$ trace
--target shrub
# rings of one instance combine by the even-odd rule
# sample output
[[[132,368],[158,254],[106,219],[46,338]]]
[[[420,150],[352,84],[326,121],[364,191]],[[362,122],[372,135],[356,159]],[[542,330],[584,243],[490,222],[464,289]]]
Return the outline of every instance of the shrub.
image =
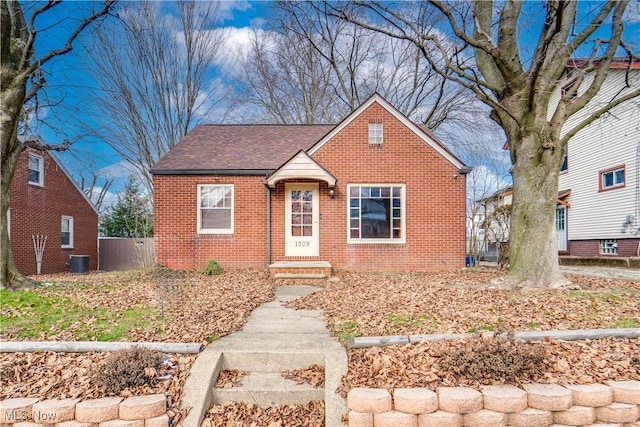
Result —
[[[222,267],[218,262],[214,260],[210,260],[208,263],[207,267],[204,269],[203,274],[210,276],[211,275],[218,275],[222,273]]]
[[[494,337],[488,338],[479,336],[468,339],[463,348],[453,348],[444,353],[440,362],[441,368],[448,370],[458,376],[465,377],[482,383],[496,380],[504,382],[519,383],[526,382],[535,373],[539,371],[544,359],[541,351],[527,343],[517,341],[510,337]]]
[[[163,358],[160,353],[140,347],[133,347],[129,349],[115,352],[107,357],[104,363],[95,369],[92,374],[94,381],[104,392],[117,395],[127,388],[132,388],[152,384],[156,376],[157,370],[162,366]]]

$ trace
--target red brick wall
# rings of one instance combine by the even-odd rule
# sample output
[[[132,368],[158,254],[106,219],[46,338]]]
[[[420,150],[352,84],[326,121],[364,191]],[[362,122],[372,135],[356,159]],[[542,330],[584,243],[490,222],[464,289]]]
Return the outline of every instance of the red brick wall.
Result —
[[[465,254],[465,177],[458,174],[455,167],[377,104],[373,104],[316,153],[313,157],[338,179],[334,200],[329,198],[326,183],[320,183],[320,256],[315,260],[326,260],[339,269],[382,270],[432,270],[464,268]],[[158,175],[155,179],[155,229],[156,251],[159,262],[171,268],[203,268],[209,259],[215,259],[226,267],[263,267],[267,264],[266,213],[266,190],[261,177],[168,176]],[[347,222],[348,208],[347,185],[353,183],[406,184],[406,244],[347,244]],[[198,235],[196,231],[197,211],[197,185],[206,183],[235,183],[235,235]],[[271,243],[271,262],[306,258],[285,258],[284,253],[284,181],[272,190],[271,203],[272,224]],[[369,121],[384,122],[384,143],[380,146],[370,146],[368,142],[368,125]]]
[[[158,262],[170,268],[181,269],[203,269],[210,260],[216,260],[224,266],[232,268],[267,267],[266,206],[266,188],[262,182],[263,177],[251,176],[219,176],[167,176],[159,175],[154,177],[154,237]],[[234,184],[234,235],[197,234],[197,184]]]
[[[70,271],[70,255],[90,255],[89,270],[97,270],[98,215],[58,165],[47,152],[31,151],[25,150],[20,157],[18,166],[12,182],[11,191],[10,233],[12,251],[17,269],[24,275],[36,275],[36,261],[32,238],[34,234],[47,235],[47,240],[43,257],[42,274]],[[29,151],[44,157],[44,187],[28,184],[28,161]],[[62,215],[74,217],[74,248],[61,248],[61,219]]]
[[[573,256],[588,257],[604,256],[607,257],[633,257],[637,256],[638,245],[640,244],[640,239],[628,238],[630,239],[618,239],[618,255],[602,255],[599,253],[600,249],[600,240],[575,240],[569,242],[569,255]]]

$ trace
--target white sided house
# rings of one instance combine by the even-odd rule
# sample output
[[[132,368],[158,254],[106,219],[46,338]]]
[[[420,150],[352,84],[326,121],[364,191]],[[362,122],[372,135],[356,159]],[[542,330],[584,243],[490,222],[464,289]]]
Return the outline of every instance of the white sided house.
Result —
[[[560,254],[582,257],[638,257],[640,249],[640,99],[636,98],[615,107],[574,135],[566,145],[566,156],[559,179],[559,194],[556,212],[556,222],[558,233],[558,248]],[[626,61],[613,61],[599,94],[585,108],[569,118],[562,130],[563,136],[581,122],[583,118],[640,85],[640,62],[630,63]],[[557,103],[561,96],[571,90],[581,66],[567,69],[565,80],[553,95],[550,105]],[[588,88],[594,76],[591,72],[577,89],[578,95]]]

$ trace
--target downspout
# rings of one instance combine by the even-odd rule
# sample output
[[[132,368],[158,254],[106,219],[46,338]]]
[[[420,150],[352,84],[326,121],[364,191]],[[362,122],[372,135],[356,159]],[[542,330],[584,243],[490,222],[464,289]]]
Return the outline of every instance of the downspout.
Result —
[[[266,206],[267,212],[267,271],[271,263],[271,190],[269,186],[266,186],[267,192],[267,201]]]

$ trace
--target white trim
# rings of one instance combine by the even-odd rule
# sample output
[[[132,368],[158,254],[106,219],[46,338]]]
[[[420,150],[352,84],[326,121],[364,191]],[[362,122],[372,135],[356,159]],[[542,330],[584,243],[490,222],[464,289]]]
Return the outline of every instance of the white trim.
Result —
[[[406,184],[398,183],[351,183],[347,185],[347,205],[346,209],[347,225],[347,244],[405,244],[407,235],[406,224],[407,211],[406,204]],[[401,187],[401,238],[373,239],[351,238],[351,195],[350,197],[352,187]]]
[[[319,220],[319,185],[316,183],[285,183],[285,256],[290,257],[310,257],[319,256],[320,237]],[[291,197],[291,192],[296,190],[303,191],[312,191],[312,236],[293,236],[291,232],[292,226]]]
[[[279,181],[289,179],[311,179],[326,182],[329,187],[335,187],[337,180],[334,176],[325,169],[305,152],[301,150],[294,156],[274,172],[266,179],[265,184],[273,189]]]
[[[28,184],[37,186],[44,187],[44,157],[41,155],[29,152],[27,162],[27,166]],[[39,180],[37,182],[29,180],[29,171],[32,170],[30,166],[30,161],[32,157],[38,160],[39,164],[38,165]]]
[[[234,234],[234,226],[235,194],[235,189],[233,184],[197,184],[197,234]],[[214,228],[202,228],[201,225],[201,189],[205,187],[226,187],[231,189],[231,204],[230,211],[231,215],[230,220],[230,228],[212,229]]]
[[[61,248],[70,249],[74,248],[74,216],[62,215],[61,218],[61,234],[62,234],[65,221],[66,220],[68,221],[69,229],[69,243],[67,244],[62,244],[61,242]]]
[[[376,102],[407,127],[427,144],[435,150],[458,169],[464,168],[467,166],[435,141],[414,123],[401,113],[378,94],[376,93],[357,108],[338,125],[334,128],[309,150],[308,153],[311,157],[321,148],[347,126],[366,109]]]

